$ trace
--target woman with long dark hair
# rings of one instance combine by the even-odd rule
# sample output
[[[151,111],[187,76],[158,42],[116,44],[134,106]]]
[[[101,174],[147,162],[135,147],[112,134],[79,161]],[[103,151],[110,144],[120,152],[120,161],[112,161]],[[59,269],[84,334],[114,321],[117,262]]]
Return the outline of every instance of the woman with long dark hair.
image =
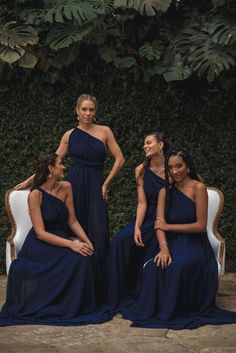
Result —
[[[123,316],[132,321],[134,326],[150,328],[192,329],[203,325],[210,324],[236,323],[236,313],[219,309],[215,305],[215,301],[218,283],[218,268],[214,253],[209,241],[206,231],[207,217],[207,207],[208,201],[206,187],[197,174],[191,157],[188,152],[181,149],[175,149],[167,153],[165,161],[165,175],[166,187],[159,192],[157,211],[157,218],[155,223],[157,243],[156,255],[144,264],[142,279],[137,298],[126,303],[122,309]]]
[[[146,157],[143,163],[137,166],[135,170],[137,189],[138,202],[136,212],[136,217],[124,228],[114,235],[110,248],[106,267],[107,269],[105,297],[105,306],[101,309],[112,317],[119,309],[122,302],[133,290],[136,285],[139,270],[142,266],[146,255],[155,243],[155,239],[153,236],[153,228],[156,216],[156,203],[160,189],[164,186],[164,157],[170,145],[163,132],[152,132],[145,137],[144,144],[144,150]]]
[[[33,226],[29,232],[18,256],[12,263],[10,267],[7,288],[6,301],[0,313],[0,325],[31,324],[64,325],[74,325],[94,322],[92,314],[101,302],[101,287],[98,257],[91,242],[76,218],[73,203],[73,198],[71,184],[63,180],[64,168],[60,157],[55,154],[48,154],[39,159],[34,178],[34,184],[28,198],[30,216]],[[78,242],[72,241],[68,229],[68,225],[73,234],[78,238]]]

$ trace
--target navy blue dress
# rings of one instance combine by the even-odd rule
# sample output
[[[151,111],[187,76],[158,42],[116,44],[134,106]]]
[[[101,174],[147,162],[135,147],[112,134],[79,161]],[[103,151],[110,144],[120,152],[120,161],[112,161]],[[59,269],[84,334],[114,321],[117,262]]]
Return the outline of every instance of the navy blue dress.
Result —
[[[55,246],[38,239],[33,227],[29,232],[18,256],[11,264],[8,279],[6,301],[0,313],[0,326],[20,324],[76,325],[89,323],[93,323],[94,316],[90,314],[95,311],[100,297],[99,268],[97,265],[98,260],[96,254],[89,256],[83,256],[73,251],[68,248]],[[46,231],[66,239],[68,239],[67,225],[68,211],[64,203],[56,197],[39,188],[42,194],[41,211]],[[98,322],[97,317],[95,322]]]
[[[69,150],[70,154],[73,159],[73,164],[68,173],[67,179],[72,185],[75,212],[79,222],[91,241],[97,254],[98,254],[101,263],[104,263],[107,253],[109,242],[107,206],[106,202],[102,196],[103,174],[103,167],[106,156],[106,148],[103,142],[84,131],[79,128],[75,128],[70,135],[69,140]]]
[[[144,187],[147,203],[146,215],[141,228],[142,239],[145,244],[144,248],[137,247],[134,241],[134,236],[135,218],[124,228],[114,235],[109,251],[107,262],[106,291],[106,295],[105,306],[101,309],[107,313],[113,315],[118,311],[121,301],[137,286],[138,278],[138,273],[143,264],[146,260],[146,254],[150,252],[153,247],[153,243],[156,244],[156,240],[153,234],[154,223],[156,216],[156,210],[158,195],[160,190],[165,184],[164,180],[151,171],[147,166],[144,173]]]
[[[236,314],[216,307],[215,302],[218,284],[218,271],[215,256],[206,232],[195,234],[168,232],[167,235],[168,246],[172,257],[172,264],[165,269],[158,268],[152,257],[144,266],[142,276],[142,280],[137,298],[129,301],[121,309],[123,316],[133,322],[132,326],[151,328],[190,329],[209,324],[213,324],[236,323]],[[175,186],[170,189],[170,204],[168,212],[168,222],[171,224],[184,224],[196,222],[196,204]],[[156,254],[160,251],[157,245]]]

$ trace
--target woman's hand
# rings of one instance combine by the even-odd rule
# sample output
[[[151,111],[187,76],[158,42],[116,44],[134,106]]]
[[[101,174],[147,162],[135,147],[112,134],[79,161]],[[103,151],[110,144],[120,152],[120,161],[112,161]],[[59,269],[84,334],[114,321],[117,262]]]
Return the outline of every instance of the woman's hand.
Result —
[[[93,251],[88,243],[82,242],[77,242],[71,241],[70,248],[72,251],[77,252],[84,256],[89,256],[93,255]]]
[[[92,243],[88,240],[86,243],[87,243],[89,247],[92,251],[93,252],[94,252],[94,248]]]
[[[165,221],[164,219],[158,218],[157,218],[155,222],[154,227],[155,230],[159,229],[163,231],[168,231],[168,225]]]
[[[24,181],[20,183],[15,186],[14,189],[17,190],[24,189],[28,187],[29,185],[30,184],[26,181]]]
[[[163,247],[157,255],[155,256],[154,261],[157,265],[159,267],[160,265],[162,269],[166,268],[171,264],[172,260],[171,255],[170,255],[168,247],[166,246],[164,247],[163,245]]]
[[[142,238],[141,231],[139,227],[135,227],[134,234],[134,238],[135,244],[139,247],[144,247],[145,245],[142,240]]]
[[[102,186],[102,195],[104,200],[108,201],[108,190],[107,189],[108,185],[104,183]]]

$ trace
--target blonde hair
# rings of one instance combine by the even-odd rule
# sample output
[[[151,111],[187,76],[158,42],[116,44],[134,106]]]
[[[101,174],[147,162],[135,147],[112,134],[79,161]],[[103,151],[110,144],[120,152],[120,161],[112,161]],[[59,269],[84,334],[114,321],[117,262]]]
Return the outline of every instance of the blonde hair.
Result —
[[[93,96],[88,94],[81,94],[78,98],[76,104],[76,108],[79,108],[83,101],[87,101],[85,100],[89,101],[93,102],[93,103],[95,107],[96,110],[97,108],[97,102],[96,97]]]

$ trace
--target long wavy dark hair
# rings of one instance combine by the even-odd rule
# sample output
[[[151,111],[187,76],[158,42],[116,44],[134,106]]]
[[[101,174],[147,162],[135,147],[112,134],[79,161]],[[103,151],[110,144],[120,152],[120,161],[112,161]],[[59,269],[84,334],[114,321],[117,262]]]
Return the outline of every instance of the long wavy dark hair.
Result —
[[[157,142],[163,142],[163,155],[165,156],[168,151],[172,146],[170,142],[166,137],[165,133],[163,132],[159,132],[155,131],[157,132],[152,132],[146,135],[145,138],[148,136],[154,136]],[[140,176],[143,176],[144,174],[145,168],[149,166],[152,158],[148,157],[143,161],[143,165],[140,171]]]
[[[33,187],[42,185],[47,179],[50,173],[49,166],[49,165],[54,166],[55,166],[56,160],[58,156],[56,153],[52,153],[50,154],[44,155],[40,157],[39,158],[37,162],[34,179],[33,182]]]
[[[166,197],[166,201],[165,216],[167,220],[168,209],[169,207],[169,197],[170,199],[169,193],[171,186],[175,183],[170,181],[170,178],[168,165],[170,157],[175,156],[181,156],[186,165],[188,169],[188,171],[189,177],[195,180],[202,181],[201,177],[197,174],[192,158],[188,151],[185,150],[181,148],[171,148],[167,153],[165,157],[165,181]]]

